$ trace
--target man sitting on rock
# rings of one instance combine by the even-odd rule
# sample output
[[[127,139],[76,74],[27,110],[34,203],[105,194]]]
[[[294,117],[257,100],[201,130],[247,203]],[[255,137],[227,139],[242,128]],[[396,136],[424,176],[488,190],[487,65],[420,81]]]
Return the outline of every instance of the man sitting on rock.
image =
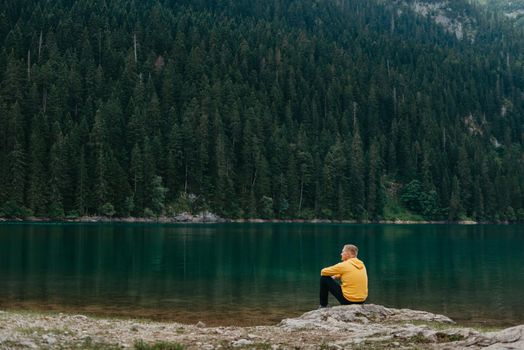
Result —
[[[355,245],[349,244],[343,247],[341,254],[341,258],[342,262],[321,270],[320,289],[320,308],[328,307],[328,291],[343,305],[356,304],[363,304],[368,295],[368,282],[366,269],[364,263],[357,258],[358,253],[358,249]],[[339,278],[341,285],[334,280]]]

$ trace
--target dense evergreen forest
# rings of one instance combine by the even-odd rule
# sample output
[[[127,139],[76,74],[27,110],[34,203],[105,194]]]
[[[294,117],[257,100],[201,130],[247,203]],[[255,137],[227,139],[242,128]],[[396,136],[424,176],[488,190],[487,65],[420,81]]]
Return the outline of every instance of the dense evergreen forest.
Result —
[[[448,220],[467,219],[498,221],[524,221],[524,34],[502,16],[461,1],[452,1],[453,9],[472,18],[478,29],[473,40],[460,40],[426,17],[415,15],[406,4],[392,1],[329,0],[134,0],[5,0],[0,3],[0,211],[2,216],[48,216],[56,218],[84,215],[149,216],[207,209],[229,218],[316,218],[370,220],[401,218]]]
[[[471,0],[475,3],[479,3],[487,7],[492,10],[502,14],[514,22],[514,26],[524,28],[524,0]]]
[[[488,6],[492,9],[503,11],[507,13],[524,9],[524,0],[470,0],[474,3],[479,3],[483,5]]]

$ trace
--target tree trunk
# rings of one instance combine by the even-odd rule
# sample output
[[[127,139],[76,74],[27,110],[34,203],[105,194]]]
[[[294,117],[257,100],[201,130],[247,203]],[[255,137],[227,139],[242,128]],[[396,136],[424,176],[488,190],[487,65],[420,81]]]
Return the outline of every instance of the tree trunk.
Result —
[[[300,193],[299,206],[298,211],[299,215],[301,214],[301,210],[303,197],[303,188],[304,182],[302,178],[301,180]]]
[[[42,32],[41,30],[39,39],[38,54],[38,61],[40,61],[41,53],[42,44],[43,42]]]
[[[30,50],[28,50],[28,56],[27,69],[28,81],[30,81],[31,75],[30,77],[31,73],[31,57]]]

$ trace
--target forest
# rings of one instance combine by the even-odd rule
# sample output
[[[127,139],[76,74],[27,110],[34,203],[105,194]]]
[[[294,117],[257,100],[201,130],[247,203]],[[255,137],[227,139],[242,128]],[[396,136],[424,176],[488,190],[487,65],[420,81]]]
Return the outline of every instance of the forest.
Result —
[[[453,10],[471,18],[477,29],[473,40],[460,40],[430,19],[420,16],[399,2],[344,0],[327,1],[313,0],[112,0],[3,0],[0,9],[0,217],[74,218],[87,215],[149,217],[207,210],[227,218],[312,219],[371,221],[396,219],[431,220],[524,221],[524,32],[501,14],[465,1],[454,1]]]

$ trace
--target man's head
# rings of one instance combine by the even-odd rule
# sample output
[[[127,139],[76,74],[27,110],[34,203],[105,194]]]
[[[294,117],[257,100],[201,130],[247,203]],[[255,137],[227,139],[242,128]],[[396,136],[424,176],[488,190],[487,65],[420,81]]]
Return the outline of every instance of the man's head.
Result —
[[[345,261],[351,258],[354,258],[358,256],[358,250],[357,246],[350,244],[346,244],[348,245],[344,245],[344,246],[341,253],[341,260],[344,261]]]

